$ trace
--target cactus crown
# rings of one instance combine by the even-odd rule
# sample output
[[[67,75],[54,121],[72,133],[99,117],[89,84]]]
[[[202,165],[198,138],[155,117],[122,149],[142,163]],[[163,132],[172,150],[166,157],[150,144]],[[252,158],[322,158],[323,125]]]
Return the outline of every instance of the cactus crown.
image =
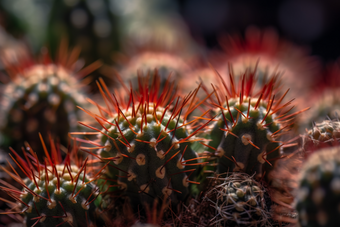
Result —
[[[82,226],[97,222],[95,216],[96,206],[94,200],[101,198],[98,189],[92,182],[86,173],[90,171],[87,165],[88,158],[82,163],[76,158],[77,147],[75,146],[71,152],[67,154],[66,159],[62,162],[60,151],[56,147],[52,140],[50,140],[51,148],[51,157],[41,136],[40,136],[46,157],[44,164],[39,163],[37,155],[27,143],[28,152],[24,152],[25,159],[21,158],[13,149],[11,149],[15,157],[11,156],[13,160],[26,176],[26,180],[21,178],[11,165],[14,174],[3,168],[7,173],[23,187],[22,192],[12,186],[6,185],[8,187],[0,187],[4,191],[17,201],[20,204],[15,208],[17,212],[25,214],[25,221],[28,226],[48,226],[52,225],[59,226]]]

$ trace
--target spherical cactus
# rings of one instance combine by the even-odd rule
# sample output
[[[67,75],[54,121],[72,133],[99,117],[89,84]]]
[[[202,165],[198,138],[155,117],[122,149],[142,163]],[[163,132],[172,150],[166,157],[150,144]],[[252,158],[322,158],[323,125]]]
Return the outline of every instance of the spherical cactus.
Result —
[[[340,137],[340,124],[339,120],[324,120],[323,122],[319,123],[314,123],[312,129],[308,130],[306,134],[302,136],[303,142],[303,146],[304,150],[308,153],[319,149],[323,147],[328,147],[335,146],[339,145]]]
[[[222,174],[216,177],[212,177],[212,183],[209,189],[204,193],[202,198],[194,206],[195,213],[197,216],[197,221],[193,217],[189,218],[198,225],[211,226],[269,226],[269,220],[270,215],[269,211],[270,201],[268,194],[262,185],[246,174],[242,173],[233,173],[230,175]]]
[[[302,227],[323,227],[340,226],[339,212],[340,196],[340,147],[334,147],[320,150],[312,154],[304,165],[301,174],[298,193],[297,192],[296,204],[296,208],[299,214],[299,222]]]
[[[168,84],[161,92],[158,75],[150,88],[148,78],[139,79],[139,91],[135,94],[131,91],[126,103],[116,101],[121,100],[116,92],[103,94],[105,101],[108,105],[107,109],[100,107],[101,112],[109,113],[110,118],[89,113],[102,125],[102,129],[96,129],[100,134],[98,143],[89,142],[100,148],[96,156],[108,164],[106,170],[113,178],[113,183],[125,190],[125,194],[129,196],[133,208],[143,205],[152,205],[155,198],[169,198],[174,205],[186,199],[189,194],[189,184],[192,180],[198,158],[190,146],[191,142],[199,140],[193,137],[197,131],[191,132],[189,128],[191,122],[187,123],[185,120],[187,116],[193,109],[193,101],[196,91],[184,98],[176,97],[173,91],[173,84]],[[99,90],[109,91],[103,83]],[[174,106],[170,105],[175,99]]]
[[[74,52],[70,58],[65,60],[63,56],[54,64],[45,59],[47,63],[36,63],[29,59],[22,60],[22,66],[8,70],[12,77],[12,81],[4,85],[1,100],[1,109],[0,138],[1,146],[7,148],[10,146],[19,151],[26,141],[30,143],[32,148],[38,153],[41,162],[44,152],[40,144],[38,132],[45,136],[51,134],[53,138],[58,139],[63,146],[68,146],[68,132],[73,131],[79,131],[81,127],[76,123],[84,116],[82,111],[77,108],[78,105],[82,106],[86,105],[84,94],[81,90],[82,86],[77,80],[76,76],[80,77],[82,72],[76,75],[73,71],[77,59]]]
[[[216,90],[214,86],[217,102],[211,104],[217,107],[216,112],[217,116],[214,123],[208,132],[208,136],[211,140],[208,145],[209,151],[213,152],[219,158],[218,169],[219,174],[231,171],[238,171],[245,172],[251,175],[256,173],[256,178],[260,178],[266,170],[267,173],[271,168],[274,162],[282,156],[281,152],[281,148],[283,144],[280,140],[280,136],[290,128],[288,123],[297,113],[290,114],[285,109],[290,103],[282,103],[282,100],[287,92],[279,98],[272,94],[274,92],[273,87],[275,83],[274,79],[263,85],[262,89],[257,93],[253,92],[253,87],[256,80],[255,72],[246,72],[243,77],[239,80],[239,84],[236,84],[234,76],[230,73],[230,85],[229,89],[221,78],[222,84],[226,91],[225,95],[221,90]],[[221,100],[226,102],[222,104]]]
[[[13,168],[14,174],[7,170],[4,170],[23,187],[22,191],[18,191],[12,187],[5,184],[6,187],[0,187],[20,204],[16,209],[25,216],[24,220],[27,226],[89,226],[90,224],[103,223],[101,219],[97,215],[97,206],[101,197],[97,186],[92,181],[86,173],[90,170],[87,164],[87,158],[82,165],[71,164],[70,157],[76,155],[73,151],[62,163],[60,154],[53,143],[52,148],[52,156],[50,156],[46,150],[46,158],[44,164],[39,163],[36,152],[35,154],[29,146],[30,153],[25,153],[26,162],[12,149],[15,155],[13,159],[21,170],[28,177],[22,180]],[[46,149],[46,147],[43,141],[43,147]],[[33,161],[27,158],[31,157]]]

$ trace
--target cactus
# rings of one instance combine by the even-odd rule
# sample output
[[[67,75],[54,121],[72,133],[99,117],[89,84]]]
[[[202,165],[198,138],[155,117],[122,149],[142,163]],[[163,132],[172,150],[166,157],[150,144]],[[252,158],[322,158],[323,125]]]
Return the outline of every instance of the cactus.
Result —
[[[322,149],[312,154],[304,165],[302,169],[299,184],[299,188],[296,200],[296,208],[299,214],[299,222],[302,227],[321,227],[339,226],[340,224],[339,214],[340,194],[340,148],[337,147]]]
[[[48,63],[50,59],[45,59],[46,64],[39,64],[26,59],[21,61],[22,67],[8,69],[12,77],[12,81],[4,86],[1,101],[1,113],[0,136],[1,146],[7,148],[10,146],[19,151],[24,141],[30,142],[31,146],[38,154],[40,161],[42,161],[44,153],[40,145],[38,134],[39,132],[43,135],[51,134],[53,138],[58,139],[63,146],[67,146],[68,142],[68,132],[80,130],[77,120],[82,119],[83,113],[77,106],[86,106],[84,95],[80,90],[82,86],[77,80],[76,76],[82,76],[80,71],[77,75],[72,71],[77,58],[70,58],[63,62],[63,56],[60,57],[56,64]],[[74,57],[76,52],[72,52],[71,56]]]
[[[156,49],[156,50],[150,49],[152,50],[143,50],[134,54],[127,63],[121,65],[121,69],[119,72],[125,82],[132,81],[133,87],[134,89],[138,89],[138,82],[137,80],[138,76],[138,72],[143,75],[150,73],[153,77],[157,73],[161,78],[161,85],[164,86],[169,77],[167,76],[171,73],[175,81],[182,79],[186,73],[190,71],[190,66],[186,63],[184,58],[177,53],[173,53],[169,51]]]
[[[251,177],[244,173],[231,173],[230,175],[222,174],[211,178],[210,184],[209,188],[198,201],[192,204],[191,209],[192,214],[188,214],[190,209],[185,209],[187,214],[183,215],[189,220],[183,222],[196,223],[197,225],[208,226],[269,226],[269,222],[270,212],[269,214],[270,202],[269,195],[261,184],[256,181]]]
[[[211,128],[207,133],[211,141],[208,145],[209,151],[215,154],[219,158],[218,169],[219,174],[231,171],[240,171],[245,172],[251,175],[256,173],[256,178],[260,178],[266,170],[267,173],[271,168],[274,162],[281,157],[281,147],[283,143],[279,141],[280,135],[289,129],[289,124],[285,125],[285,121],[290,120],[299,112],[287,115],[288,111],[283,109],[290,104],[290,102],[281,104],[282,100],[287,92],[278,100],[272,94],[275,81],[274,77],[268,83],[264,84],[259,93],[253,93],[253,87],[256,80],[255,74],[256,70],[252,72],[247,73],[239,80],[239,84],[236,84],[234,76],[230,73],[230,87],[228,88],[221,77],[221,81],[226,91],[224,95],[222,91],[217,91],[213,85],[218,102],[212,104],[217,107],[216,112],[217,116],[214,123]],[[226,100],[225,104],[221,104],[221,100]]]
[[[15,159],[12,157],[22,171],[28,177],[22,180],[13,168],[14,174],[3,168],[12,178],[22,185],[23,190],[19,191],[7,185],[0,188],[3,190],[18,202],[17,213],[23,213],[25,217],[24,220],[27,226],[89,226],[90,224],[103,223],[102,219],[97,217],[97,207],[101,198],[98,188],[92,181],[86,173],[89,169],[86,159],[82,165],[79,165],[80,161],[76,161],[78,165],[71,163],[71,157],[76,156],[77,147],[70,152],[62,164],[60,151],[56,149],[54,143],[50,141],[52,145],[51,150],[51,157],[47,151],[45,144],[42,139],[42,146],[44,147],[46,158],[44,164],[39,163],[37,155],[28,145],[30,153],[24,153],[26,161],[23,159],[12,149]],[[34,160],[28,160],[29,156]]]
[[[334,146],[339,145],[340,137],[340,124],[339,120],[325,120],[320,123],[314,123],[312,129],[308,130],[306,134],[302,137],[303,141],[303,147],[306,152],[311,152],[320,149],[320,148]]]
[[[107,119],[101,116],[90,113],[102,126],[102,130],[96,129],[100,134],[99,143],[88,142],[101,148],[96,156],[106,163],[106,175],[110,174],[109,178],[125,190],[125,194],[129,196],[132,205],[134,209],[141,205],[151,205],[156,198],[169,198],[174,206],[189,196],[189,184],[192,180],[193,173],[197,164],[197,156],[190,146],[190,142],[199,140],[193,137],[197,131],[191,132],[189,128],[190,124],[185,121],[188,114],[193,111],[193,100],[197,90],[179,101],[180,97],[176,98],[175,106],[170,105],[175,99],[173,92],[173,84],[168,82],[166,87],[160,91],[160,79],[157,75],[153,81],[152,86],[148,87],[149,82],[147,77],[139,79],[139,93],[133,94],[131,90],[127,103],[116,101],[120,99],[115,91],[112,96],[103,82],[100,87],[101,91],[108,91],[102,93],[108,108],[100,107],[100,111],[108,113],[111,118]],[[113,107],[108,106],[113,103]]]

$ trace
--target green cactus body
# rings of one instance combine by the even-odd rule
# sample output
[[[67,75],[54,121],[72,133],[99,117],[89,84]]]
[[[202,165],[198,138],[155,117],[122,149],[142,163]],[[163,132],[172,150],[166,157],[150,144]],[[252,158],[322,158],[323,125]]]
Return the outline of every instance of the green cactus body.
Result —
[[[110,118],[94,117],[102,124],[102,129],[96,130],[101,133],[97,144],[101,147],[96,156],[100,158],[102,162],[107,162],[107,167],[103,172],[103,178],[110,179],[108,184],[120,186],[116,188],[124,189],[125,193],[130,199],[133,210],[144,205],[151,206],[156,198],[165,198],[170,200],[174,206],[181,201],[185,201],[189,194],[189,184],[193,179],[198,157],[190,146],[192,142],[200,139],[194,137],[196,131],[190,132],[190,122],[185,121],[188,112],[192,112],[194,107],[189,105],[193,100],[194,94],[182,99],[178,96],[174,105],[170,105],[175,99],[173,84],[167,81],[164,88],[160,89],[160,79],[157,74],[151,87],[147,77],[139,79],[139,88],[138,93],[124,96],[130,100],[125,103],[120,97],[113,99],[113,96],[119,95],[116,91],[112,94],[102,94],[107,104],[111,103],[113,107],[107,105],[107,109],[101,107],[99,108],[109,114]],[[103,91],[108,91],[107,87],[102,83]],[[120,100],[120,104],[113,100]]]
[[[30,142],[32,148],[37,152],[39,157],[45,153],[40,144],[38,133],[46,136],[50,133],[53,138],[58,138],[63,145],[67,147],[68,141],[68,132],[73,131],[78,131],[80,128],[76,122],[83,116],[83,112],[77,108],[78,105],[84,106],[85,100],[83,94],[74,88],[79,83],[67,69],[53,64],[47,65],[35,65],[17,76],[11,83],[5,85],[4,92],[1,102],[2,106],[1,113],[2,118],[0,127],[1,131],[1,143],[3,147],[12,147],[16,150],[20,150],[24,141]]]
[[[268,226],[269,208],[266,204],[265,194],[267,193],[261,184],[260,184],[246,174],[242,173],[232,173],[231,175],[224,177],[220,176],[213,179],[215,182],[213,187],[208,191],[206,193],[201,202],[201,206],[205,206],[206,202],[211,205],[205,209],[208,209],[200,212],[210,213],[206,210],[215,210],[210,214],[214,217],[209,217],[209,226]]]
[[[43,227],[58,226],[68,227],[75,226],[89,226],[93,224],[99,224],[99,226],[104,226],[105,214],[98,215],[98,209],[101,199],[99,188],[93,182],[87,174],[92,170],[88,163],[88,158],[83,162],[77,157],[78,147],[74,147],[70,150],[66,158],[62,160],[60,151],[51,139],[51,155],[49,155],[46,145],[42,139],[42,145],[44,148],[46,155],[44,164],[39,163],[37,155],[28,144],[28,152],[24,152],[25,160],[19,156],[19,154],[12,149],[14,156],[10,155],[25,176],[25,180],[20,178],[17,171],[11,166],[13,173],[3,168],[6,173],[22,186],[22,190],[18,189],[4,182],[0,182],[2,184],[1,189],[15,199],[19,205],[11,209],[11,213],[23,214],[26,226],[39,226]],[[71,163],[77,163],[77,166]]]
[[[216,154],[220,157],[220,162],[218,168],[219,173],[234,171],[243,171],[251,174],[255,172],[261,176],[263,172],[262,166],[266,163],[266,159],[271,159],[280,157],[280,150],[278,149],[268,155],[265,154],[271,151],[280,145],[279,143],[273,142],[272,134],[280,129],[280,125],[274,120],[275,115],[267,116],[265,121],[261,122],[267,113],[267,103],[261,103],[255,110],[255,107],[257,100],[253,99],[250,101],[249,118],[243,117],[237,109],[241,111],[246,117],[249,103],[245,100],[241,105],[237,99],[229,99],[230,112],[223,110],[226,118],[231,121],[231,114],[235,120],[239,114],[238,121],[233,124],[229,122],[230,133],[224,136],[225,132],[220,129],[227,129],[227,127],[224,123],[222,113],[219,114],[218,120],[212,131],[213,146],[217,146]],[[232,157],[235,157],[236,163],[232,161]],[[262,126],[268,124],[268,127]],[[213,133],[218,131],[218,133]]]
[[[297,199],[296,208],[299,214],[299,222],[302,227],[327,227],[340,226],[339,212],[340,196],[340,147],[334,147],[332,148],[322,149],[312,154],[302,168],[299,186],[299,190],[297,194]]]
[[[23,190],[23,192],[20,197],[22,201],[21,207],[24,212],[26,225],[31,226],[37,222],[37,226],[86,226],[93,221],[96,207],[95,203],[93,201],[99,193],[96,186],[92,183],[89,183],[90,180],[84,173],[80,172],[77,166],[72,166],[56,165],[54,170],[50,167],[46,168],[47,172],[43,167],[40,173],[40,178],[32,179],[27,178],[24,182],[27,188]]]
[[[223,173],[233,171],[239,171],[248,173],[250,175],[256,174],[256,178],[260,178],[263,174],[271,169],[274,162],[281,157],[281,149],[282,142],[279,141],[279,136],[285,129],[283,121],[290,118],[295,115],[279,115],[283,113],[286,114],[282,109],[290,103],[280,104],[284,95],[279,99],[275,99],[275,95],[271,95],[274,85],[274,79],[264,85],[258,95],[252,95],[252,88],[256,79],[253,72],[247,76],[243,76],[239,81],[240,85],[234,85],[234,77],[230,76],[231,87],[224,86],[226,90],[226,95],[222,96],[216,95],[218,102],[213,104],[219,108],[216,111],[216,120],[207,133],[211,140],[208,145],[210,146],[209,151],[215,154],[219,158],[218,165],[218,172]],[[226,100],[226,103],[222,106],[220,100]]]
[[[192,166],[185,165],[196,161],[186,162],[186,160],[196,159],[196,153],[190,149],[190,142],[178,143],[189,136],[187,129],[183,127],[175,129],[176,125],[176,119],[170,119],[171,113],[160,107],[154,109],[152,103],[149,103],[147,108],[141,106],[137,111],[137,106],[135,106],[137,113],[134,115],[131,107],[124,113],[125,117],[121,115],[110,120],[112,124],[108,124],[106,128],[108,136],[101,136],[101,142],[106,146],[98,152],[102,158],[115,157],[111,163],[110,172],[115,171],[118,176],[117,181],[120,186],[125,189],[127,194],[131,197],[133,203],[141,204],[144,202],[151,204],[154,199],[158,197],[170,196],[172,202],[177,203],[184,200],[189,195],[189,178],[185,171],[194,170]],[[181,118],[178,122],[178,126],[183,125]],[[118,123],[118,127],[113,125]]]

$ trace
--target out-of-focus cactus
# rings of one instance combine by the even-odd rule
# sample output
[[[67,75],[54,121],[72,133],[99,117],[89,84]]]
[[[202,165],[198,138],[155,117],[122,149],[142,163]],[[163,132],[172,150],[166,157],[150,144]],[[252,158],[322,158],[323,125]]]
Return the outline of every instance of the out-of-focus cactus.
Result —
[[[10,146],[19,151],[26,141],[30,143],[32,147],[38,154],[40,160],[43,161],[44,152],[40,144],[38,135],[39,131],[45,137],[50,133],[52,137],[58,139],[63,146],[68,146],[68,133],[71,131],[79,131],[80,127],[76,122],[82,119],[83,113],[77,106],[86,106],[84,94],[85,88],[79,80],[87,70],[83,71],[75,72],[77,56],[77,51],[75,50],[69,56],[63,55],[54,63],[49,60],[47,56],[42,56],[45,58],[43,62],[37,63],[30,59],[25,59],[21,60],[20,65],[8,66],[8,71],[11,77],[11,81],[3,86],[1,94],[1,119],[0,128],[1,146],[7,149]]]
[[[296,201],[296,208],[299,214],[299,222],[302,227],[324,227],[339,226],[340,224],[339,214],[340,194],[340,147],[334,147],[332,148],[322,149],[312,154],[304,165],[302,169]]]

